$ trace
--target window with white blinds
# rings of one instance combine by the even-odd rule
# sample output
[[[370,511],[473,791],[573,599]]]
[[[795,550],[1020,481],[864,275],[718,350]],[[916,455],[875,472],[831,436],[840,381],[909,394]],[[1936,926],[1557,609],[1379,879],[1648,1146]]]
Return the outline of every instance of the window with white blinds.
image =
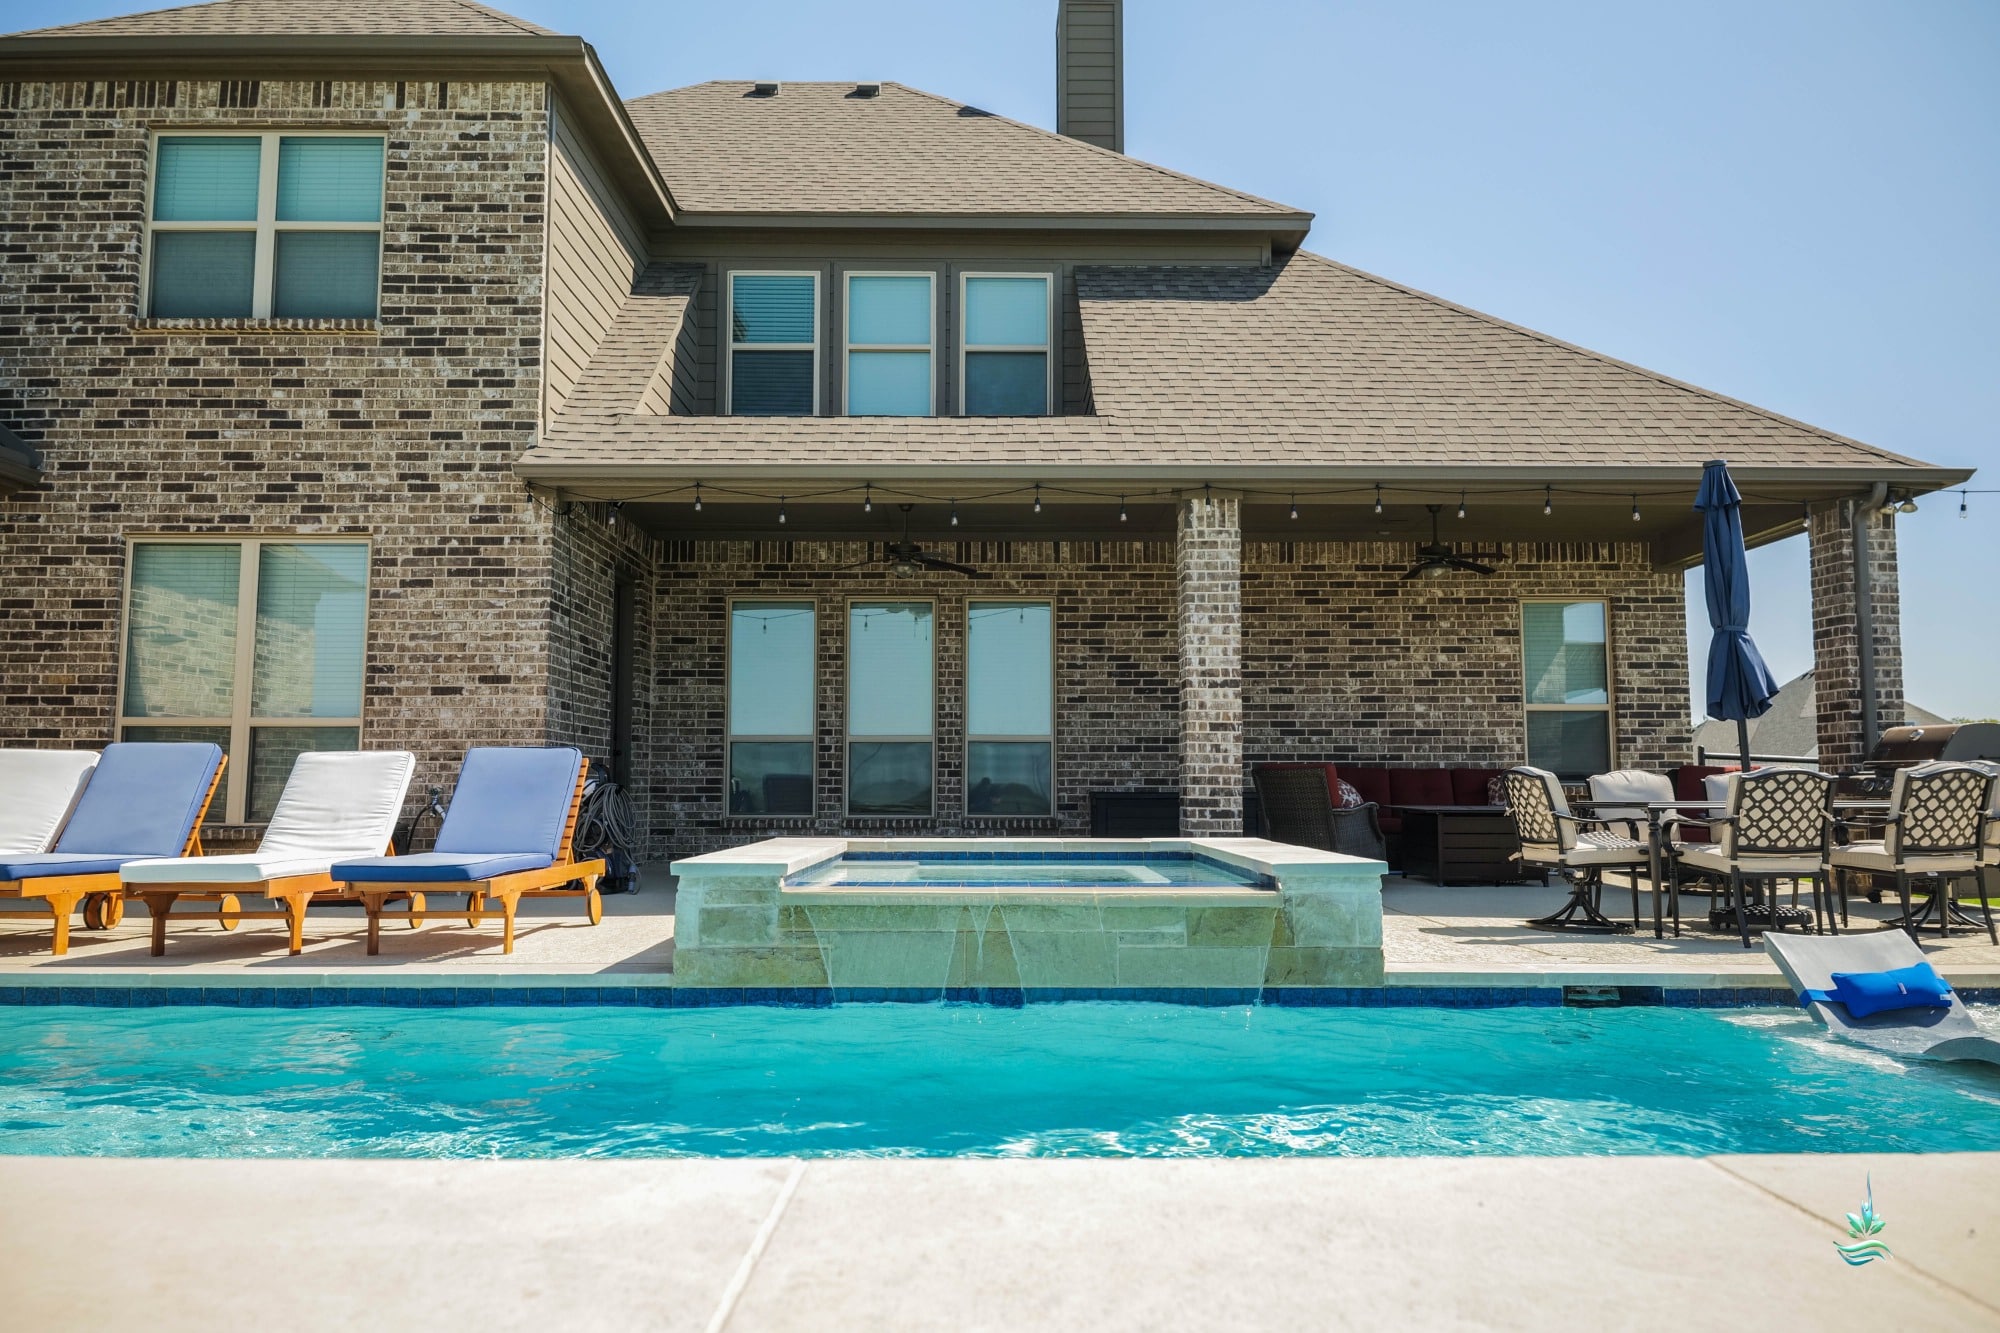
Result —
[[[345,134],[267,132],[259,134],[164,133],[156,137],[147,248],[146,311],[152,318],[374,318],[378,309],[384,158],[383,138]]]
[[[981,816],[1045,816],[1053,814],[1053,607],[1048,601],[969,601],[967,608],[966,675],[966,813]]]
[[[188,540],[139,540],[130,547],[119,734],[126,741],[211,740],[233,756],[249,756],[230,765],[224,798],[210,815],[226,822],[267,820],[297,755],[308,750],[350,750],[358,747],[365,662],[368,546],[359,542]]]
[[[1573,780],[1612,769],[1613,737],[1607,602],[1591,601],[1527,601],[1522,605],[1522,635],[1527,762]]]
[[[734,272],[729,275],[726,326],[730,335],[727,375],[727,410],[731,415],[806,416],[818,413],[818,305],[819,279],[817,273]]]

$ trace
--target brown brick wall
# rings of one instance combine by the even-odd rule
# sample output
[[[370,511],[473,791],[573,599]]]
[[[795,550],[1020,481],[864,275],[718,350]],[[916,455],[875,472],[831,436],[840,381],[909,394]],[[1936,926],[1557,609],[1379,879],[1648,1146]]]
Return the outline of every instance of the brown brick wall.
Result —
[[[1814,668],[1819,764],[1824,771],[1838,773],[1854,770],[1866,756],[1861,688],[1860,636],[1855,594],[1855,547],[1851,523],[1852,501],[1812,513],[1809,525],[1810,582],[1813,613]],[[1896,532],[1893,518],[1876,512],[1867,516],[1879,727],[1884,728],[1903,724],[1904,702]]]
[[[1191,836],[1228,836],[1242,833],[1244,683],[1243,546],[1239,501],[1234,497],[1201,496],[1182,500],[1177,511],[1176,568],[1181,700],[1180,831]]]

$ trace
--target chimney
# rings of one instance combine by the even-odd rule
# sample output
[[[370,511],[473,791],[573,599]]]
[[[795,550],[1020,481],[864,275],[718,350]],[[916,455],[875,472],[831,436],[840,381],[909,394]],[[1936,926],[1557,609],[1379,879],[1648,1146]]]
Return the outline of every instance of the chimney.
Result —
[[[1057,39],[1057,132],[1117,152],[1123,153],[1122,0],[1059,0]]]

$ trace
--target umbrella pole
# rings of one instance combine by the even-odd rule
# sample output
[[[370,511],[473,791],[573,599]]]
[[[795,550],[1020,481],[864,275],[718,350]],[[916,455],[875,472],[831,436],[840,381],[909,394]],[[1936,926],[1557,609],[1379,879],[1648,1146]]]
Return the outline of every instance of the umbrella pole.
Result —
[[[1740,756],[1741,771],[1748,773],[1752,768],[1750,745],[1747,723],[1746,719],[1740,718],[1736,720],[1736,725]]]

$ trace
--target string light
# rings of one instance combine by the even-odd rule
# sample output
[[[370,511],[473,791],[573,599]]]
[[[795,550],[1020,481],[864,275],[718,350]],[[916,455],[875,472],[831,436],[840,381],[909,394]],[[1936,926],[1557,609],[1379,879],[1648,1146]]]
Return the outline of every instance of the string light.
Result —
[[[1381,515],[1384,509],[1382,497],[1382,487],[1380,483],[1376,483],[1373,510],[1376,515]]]
[[[786,502],[786,497],[780,494],[777,521],[781,525],[787,522]]]
[[[1457,510],[1457,518],[1461,520],[1467,518],[1466,496],[1466,492],[1462,490],[1461,496]]]
[[[702,509],[701,483],[697,481],[694,485],[694,490],[693,511],[699,513]]]
[[[1037,514],[1042,513],[1042,505],[1039,482],[1034,486],[1033,512]]]
[[[1291,499],[1289,516],[1291,520],[1297,520],[1299,516],[1295,494]]]
[[[872,513],[872,483],[864,483],[864,503],[863,508],[865,514]]]
[[[1960,493],[1961,499],[1959,510],[1959,516],[1962,520],[1968,517],[1967,498],[1966,500],[1967,492],[1962,489]]]
[[[1631,517],[1634,522],[1640,522],[1642,518],[1641,512],[1636,494],[1632,495],[1632,512]]]
[[[1119,512],[1118,516],[1120,523],[1128,521],[1125,496],[1121,495],[1119,499]]]
[[[607,526],[614,529],[617,527],[620,512],[623,506],[623,501],[614,501],[607,507],[606,520]]]
[[[955,527],[959,525],[960,520],[956,506],[955,498],[950,501],[951,506],[950,517],[950,525]]]
[[[1553,486],[1545,486],[1545,500],[1542,513],[1546,516],[1553,514]]]

